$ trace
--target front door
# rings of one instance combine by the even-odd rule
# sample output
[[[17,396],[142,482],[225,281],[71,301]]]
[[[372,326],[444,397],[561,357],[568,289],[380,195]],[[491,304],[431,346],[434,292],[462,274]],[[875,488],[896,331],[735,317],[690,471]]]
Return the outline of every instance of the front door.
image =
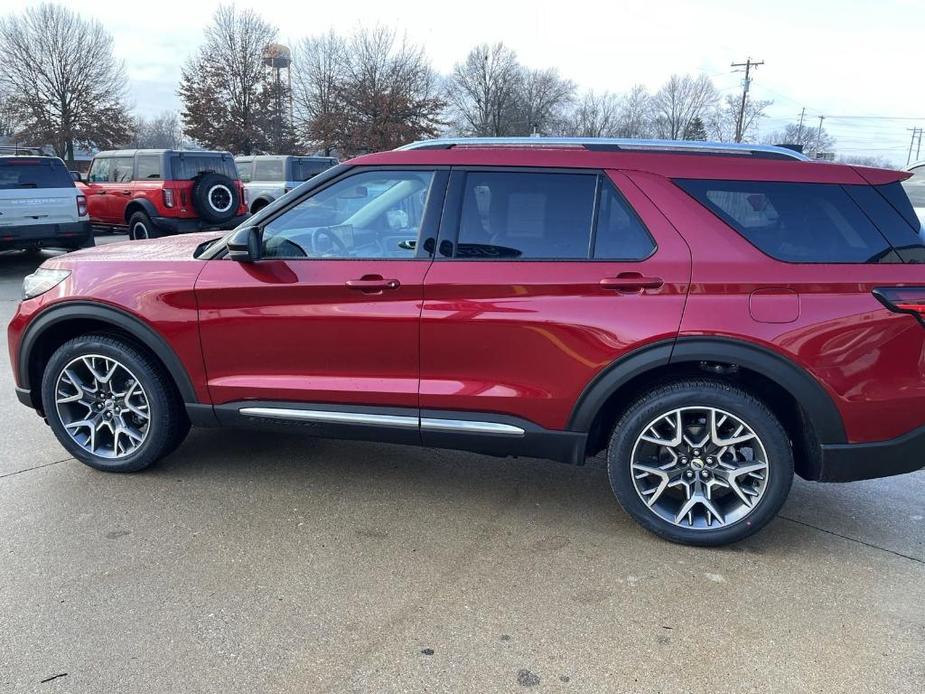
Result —
[[[200,315],[202,345],[210,392],[218,411],[303,420],[393,424],[417,441],[419,328],[423,281],[432,259],[418,246],[421,232],[434,235],[446,185],[447,172],[419,169],[350,171],[316,189],[263,224],[261,260],[244,264],[227,259],[211,259],[197,280],[196,292]]]
[[[85,190],[90,218],[93,223],[125,225],[124,213],[132,194],[133,159],[130,155],[126,157],[98,157],[94,159],[88,172]]]
[[[690,253],[682,238],[640,191],[620,173],[576,170],[529,170],[453,169],[437,254],[426,280],[421,340],[421,392],[422,436],[425,444],[445,445],[444,437],[455,435],[445,425],[423,426],[429,418],[447,417],[446,411],[462,411],[456,435],[477,429],[504,431],[566,430],[573,409],[584,388],[607,367],[623,356],[650,343],[672,340],[678,331],[691,271]]]

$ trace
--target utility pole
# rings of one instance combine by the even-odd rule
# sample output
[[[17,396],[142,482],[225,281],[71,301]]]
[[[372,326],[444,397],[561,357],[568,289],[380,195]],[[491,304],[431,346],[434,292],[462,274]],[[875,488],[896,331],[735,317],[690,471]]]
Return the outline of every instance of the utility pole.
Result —
[[[745,67],[745,76],[743,82],[743,91],[738,115],[736,124],[735,139],[737,143],[741,142],[744,134],[744,117],[750,83],[750,71],[752,67],[757,67],[764,64],[764,61],[751,61],[749,56],[745,63],[732,63],[731,66],[735,68],[741,67]]]
[[[804,106],[801,111],[799,123],[798,128],[798,132],[796,140],[796,144],[802,144],[802,134],[806,108]]]
[[[821,139],[823,123],[825,116],[819,115],[819,122],[816,139],[815,150],[814,154],[818,158],[819,151],[821,144]]]
[[[921,130],[916,127],[911,128],[912,133],[909,150],[907,157],[907,165],[908,167],[912,160],[912,152],[915,141],[918,133],[920,137]],[[919,148],[921,143],[921,138],[919,141]],[[917,152],[917,158],[919,155],[917,150]]]
[[[916,160],[920,160],[923,131],[923,128],[919,128],[918,142],[916,154]]]

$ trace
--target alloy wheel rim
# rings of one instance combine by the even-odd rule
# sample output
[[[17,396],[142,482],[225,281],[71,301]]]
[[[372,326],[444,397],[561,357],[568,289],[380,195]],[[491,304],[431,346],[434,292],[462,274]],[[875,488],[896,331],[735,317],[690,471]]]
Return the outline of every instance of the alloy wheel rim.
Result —
[[[60,372],[55,385],[55,400],[58,416],[70,439],[90,454],[101,458],[112,459],[124,458],[136,452],[147,438],[151,416],[148,396],[138,379],[124,364],[110,357],[92,354],[78,357],[70,361]]]
[[[721,409],[708,406],[693,406],[674,409],[655,418],[642,431],[634,444],[630,465],[634,487],[639,497],[650,511],[663,520],[679,528],[695,530],[715,530],[743,520],[753,512],[766,492],[769,475],[768,459],[765,447],[753,428],[740,418]]]
[[[148,239],[148,234],[146,226],[141,222],[136,222],[133,228],[133,233],[135,240],[144,239]]]
[[[230,209],[233,197],[231,192],[226,185],[217,184],[211,187],[208,193],[208,200],[213,209],[218,212],[225,212]]]

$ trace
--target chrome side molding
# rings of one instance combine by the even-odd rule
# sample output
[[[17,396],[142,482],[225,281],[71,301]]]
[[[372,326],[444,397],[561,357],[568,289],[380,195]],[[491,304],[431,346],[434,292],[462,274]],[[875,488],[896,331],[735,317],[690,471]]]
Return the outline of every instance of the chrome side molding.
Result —
[[[443,418],[371,413],[256,406],[257,407],[243,407],[238,410],[241,415],[264,418],[285,420],[335,424],[378,426],[408,429],[418,429],[435,432],[485,434],[519,437],[523,437],[526,432],[522,427],[498,422],[464,420]]]

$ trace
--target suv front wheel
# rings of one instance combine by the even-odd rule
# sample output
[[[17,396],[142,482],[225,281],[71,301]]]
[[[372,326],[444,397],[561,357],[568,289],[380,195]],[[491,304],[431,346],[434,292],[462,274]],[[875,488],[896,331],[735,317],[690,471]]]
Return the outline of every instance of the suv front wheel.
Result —
[[[645,528],[669,540],[690,545],[714,546],[736,542],[758,531],[776,515],[788,495],[793,476],[793,454],[786,431],[766,405],[742,389],[721,381],[701,379],[665,384],[634,401],[616,425],[607,453],[610,484],[622,507]]]
[[[55,351],[47,364],[42,381],[42,403],[49,425],[60,442],[73,456],[91,467],[111,472],[133,472],[143,469],[175,449],[188,432],[189,423],[179,397],[161,366],[149,355],[125,340],[105,335],[86,335],[69,340]]]

